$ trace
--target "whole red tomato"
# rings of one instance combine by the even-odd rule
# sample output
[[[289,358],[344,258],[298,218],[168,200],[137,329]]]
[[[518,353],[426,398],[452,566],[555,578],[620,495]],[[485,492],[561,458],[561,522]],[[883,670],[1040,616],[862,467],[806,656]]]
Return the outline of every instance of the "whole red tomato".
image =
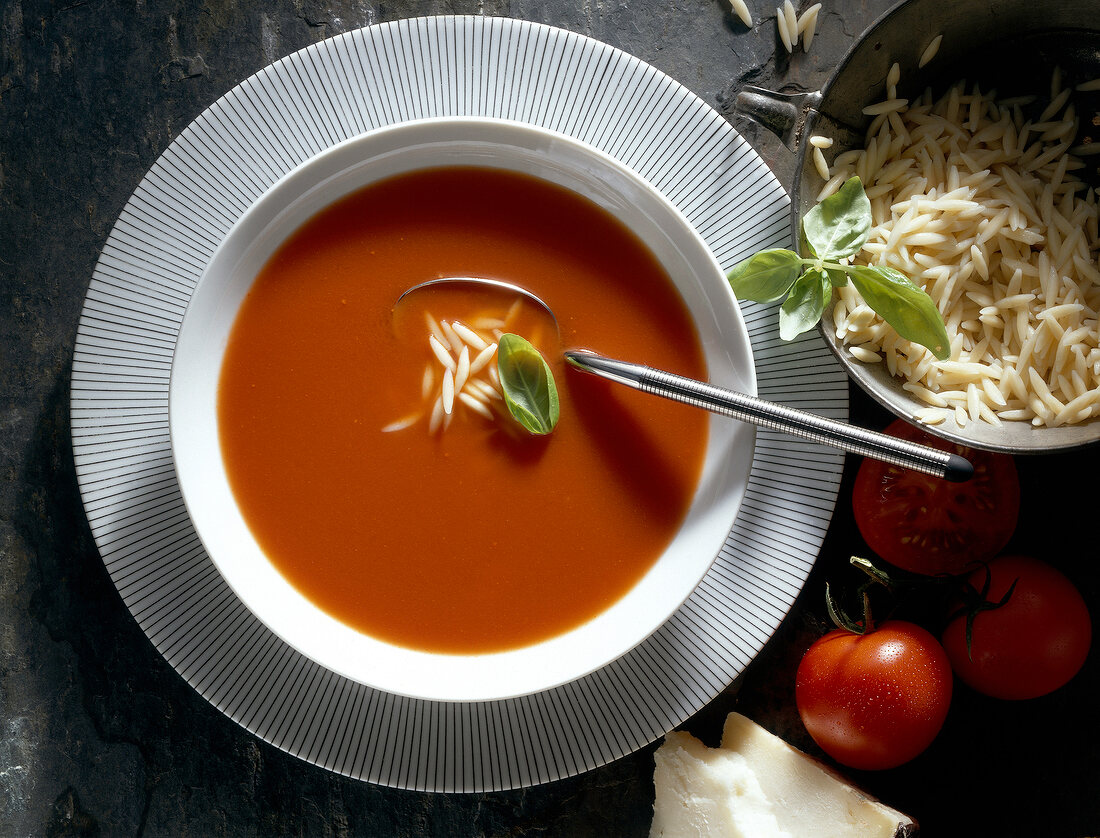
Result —
[[[1010,555],[997,558],[969,574],[968,581],[975,590],[981,591],[988,575],[988,588],[983,599],[996,604],[1012,589],[1005,605],[976,613],[973,620],[970,653],[966,643],[966,614],[961,613],[950,621],[942,635],[942,641],[954,671],[962,681],[983,694],[1002,699],[1027,699],[1047,694],[1067,683],[1083,666],[1091,646],[1091,619],[1084,599],[1069,579],[1054,567],[1033,557]]]
[[[803,656],[796,674],[796,701],[803,723],[815,742],[833,759],[851,768],[875,770],[894,767],[914,758],[928,747],[940,730],[947,715],[952,692],[952,673],[946,654],[934,636],[920,626],[902,621],[888,621],[863,636],[838,628],[816,641]]]
[[[989,560],[1006,546],[1016,526],[1020,503],[1020,485],[1012,456],[977,450],[947,442],[899,418],[884,429],[886,434],[961,455],[974,465],[974,476],[964,483],[955,483],[868,458],[860,464],[853,490],[853,511],[858,529],[870,548],[880,557],[903,569],[930,575],[963,572],[971,562]]]

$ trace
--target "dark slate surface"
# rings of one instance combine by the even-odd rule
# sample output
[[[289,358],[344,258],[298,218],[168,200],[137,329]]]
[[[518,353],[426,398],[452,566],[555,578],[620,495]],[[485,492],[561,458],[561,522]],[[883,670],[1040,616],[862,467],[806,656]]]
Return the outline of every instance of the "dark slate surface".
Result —
[[[766,6],[751,3],[759,22],[749,32],[720,0],[671,4],[653,0],[562,2],[397,2],[377,5],[353,0],[135,0],[131,2],[4,0],[0,24],[0,836],[645,836],[652,800],[652,748],[582,776],[527,790],[485,795],[423,795],[366,785],[317,769],[261,742],[206,704],[156,653],[121,603],[97,555],[78,496],[69,439],[68,402],[69,365],[80,308],[99,250],[124,202],[154,159],[201,110],[256,70],[301,47],[352,28],[406,16],[442,13],[500,14],[558,25],[627,49],[683,83],[730,118],[787,184],[795,161],[777,141],[730,112],[732,97],[745,82],[786,90],[816,90],[859,32],[888,5],[884,0],[827,0],[811,54],[784,55]],[[996,703],[959,688],[945,731],[926,754],[899,770],[854,776],[857,782],[923,821],[926,835],[1082,836],[1100,834],[1100,724],[1093,699],[1100,675],[1094,656],[1072,685],[1047,698],[1017,704]],[[793,668],[822,625],[822,586],[860,546],[846,501],[854,464],[850,463],[840,505],[820,563],[795,611],[741,680],[684,726],[715,745],[725,714],[736,707],[815,754],[793,708]],[[1100,602],[1100,559],[1095,522],[1099,457],[1092,452],[1021,461],[1026,512],[1014,545],[1060,562],[1094,604]],[[852,406],[855,420],[881,426],[886,417],[857,397]]]

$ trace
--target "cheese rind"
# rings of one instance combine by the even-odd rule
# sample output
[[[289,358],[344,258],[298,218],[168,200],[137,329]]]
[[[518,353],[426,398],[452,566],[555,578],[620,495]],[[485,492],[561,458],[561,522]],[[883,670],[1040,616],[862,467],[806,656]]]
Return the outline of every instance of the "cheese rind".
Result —
[[[726,722],[721,747],[713,750],[683,731],[670,733],[655,754],[655,803],[650,838],[820,838],[900,838],[917,834],[914,820],[868,796],[835,772],[738,713],[731,713]]]

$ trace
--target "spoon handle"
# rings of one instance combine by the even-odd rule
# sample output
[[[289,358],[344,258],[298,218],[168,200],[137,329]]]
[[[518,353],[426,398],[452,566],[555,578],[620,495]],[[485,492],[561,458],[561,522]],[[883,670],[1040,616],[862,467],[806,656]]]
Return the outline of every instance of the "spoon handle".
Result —
[[[758,426],[781,431],[847,451],[956,482],[968,480],[973,474],[973,465],[961,456],[858,427],[717,386],[638,364],[612,359],[584,350],[571,350],[564,353],[567,362],[579,369],[642,391],[732,417]]]

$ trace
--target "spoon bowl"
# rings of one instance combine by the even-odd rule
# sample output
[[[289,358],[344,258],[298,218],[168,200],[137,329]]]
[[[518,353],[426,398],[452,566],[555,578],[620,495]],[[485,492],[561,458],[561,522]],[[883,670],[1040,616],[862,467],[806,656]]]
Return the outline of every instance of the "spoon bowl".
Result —
[[[557,319],[549,305],[535,294],[520,286],[509,282],[494,279],[477,277],[442,277],[419,283],[408,288],[397,298],[394,305],[395,309],[410,295],[419,292],[442,286],[461,285],[473,285],[488,291],[501,292],[517,295],[533,303],[544,310],[557,327]]]

